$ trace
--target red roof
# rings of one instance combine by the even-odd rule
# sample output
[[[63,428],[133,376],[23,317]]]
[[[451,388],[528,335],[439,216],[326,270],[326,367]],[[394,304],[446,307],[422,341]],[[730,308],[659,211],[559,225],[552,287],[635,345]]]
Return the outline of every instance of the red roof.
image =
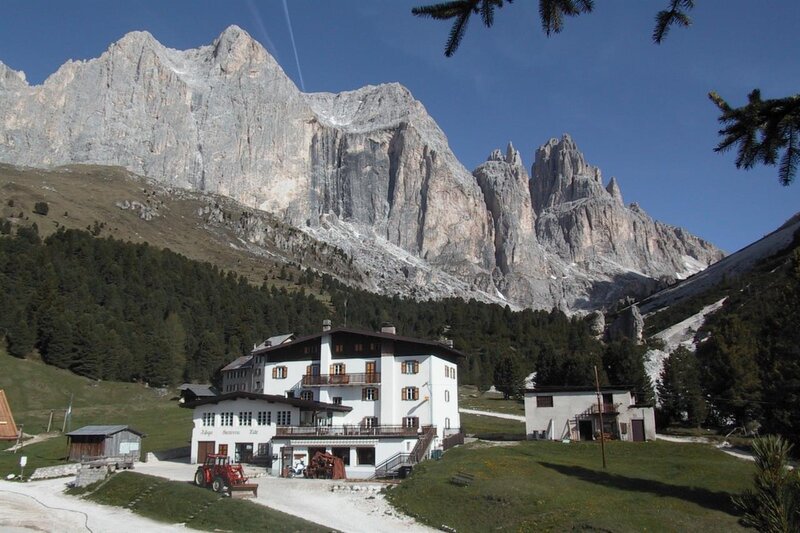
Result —
[[[18,430],[15,424],[13,416],[5,395],[4,391],[0,389],[0,440],[13,440],[18,438]]]

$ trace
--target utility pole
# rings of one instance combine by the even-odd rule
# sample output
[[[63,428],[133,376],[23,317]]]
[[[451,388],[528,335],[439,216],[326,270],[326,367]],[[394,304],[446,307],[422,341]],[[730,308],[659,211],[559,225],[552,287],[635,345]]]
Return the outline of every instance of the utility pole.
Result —
[[[73,394],[70,395],[70,400],[68,408],[65,413],[64,420],[62,426],[62,433],[66,432],[68,420],[71,427],[71,415],[73,398]]]
[[[21,447],[21,443],[23,435],[23,424],[20,424],[18,428],[18,434],[16,443],[14,447],[14,453],[16,454],[20,447]]]
[[[603,469],[606,469],[606,459],[604,443],[604,434],[603,411],[603,406],[601,396],[598,371],[596,364],[594,368],[596,384],[596,390],[598,406],[598,410],[600,423],[600,438],[602,458]]]

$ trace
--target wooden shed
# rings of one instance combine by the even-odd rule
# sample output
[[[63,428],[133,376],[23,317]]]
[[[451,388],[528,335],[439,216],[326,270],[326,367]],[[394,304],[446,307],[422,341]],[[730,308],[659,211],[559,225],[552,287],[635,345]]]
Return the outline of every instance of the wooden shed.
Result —
[[[86,426],[66,434],[69,440],[69,461],[80,461],[88,457],[109,459],[119,462],[132,462],[141,460],[141,441],[144,434],[126,425],[99,425],[95,426]]]

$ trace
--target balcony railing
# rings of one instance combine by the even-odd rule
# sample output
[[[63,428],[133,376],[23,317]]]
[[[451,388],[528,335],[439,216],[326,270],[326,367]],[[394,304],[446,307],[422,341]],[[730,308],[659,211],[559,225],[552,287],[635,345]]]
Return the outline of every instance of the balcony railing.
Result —
[[[355,385],[378,384],[381,382],[381,373],[349,373],[347,374],[332,374],[310,375],[303,375],[302,382],[302,386],[340,386]]]
[[[418,436],[418,428],[411,427],[384,425],[372,427],[367,427],[356,425],[347,425],[345,426],[281,426],[277,427],[277,436],[301,437],[341,437],[364,436]]]
[[[615,404],[602,404],[602,414],[614,414],[618,413],[620,405],[622,404],[619,403]],[[600,409],[597,404],[593,404],[591,408],[591,414],[600,414]]]

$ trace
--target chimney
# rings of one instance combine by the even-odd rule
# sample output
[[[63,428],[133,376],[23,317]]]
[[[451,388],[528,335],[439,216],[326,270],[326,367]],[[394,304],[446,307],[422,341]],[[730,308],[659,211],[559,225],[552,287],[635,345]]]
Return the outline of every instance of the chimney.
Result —
[[[381,333],[394,334],[396,334],[396,330],[395,326],[389,323],[383,323],[381,326]]]
[[[324,319],[322,325],[322,330],[325,331],[329,331],[331,328],[331,320],[327,319]]]

